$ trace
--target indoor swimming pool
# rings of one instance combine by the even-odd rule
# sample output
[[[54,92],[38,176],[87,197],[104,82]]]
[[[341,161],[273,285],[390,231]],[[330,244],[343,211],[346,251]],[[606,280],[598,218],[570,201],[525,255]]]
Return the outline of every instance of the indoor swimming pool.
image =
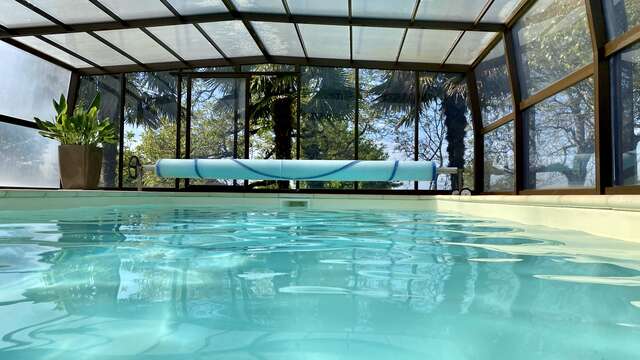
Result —
[[[58,210],[3,212],[0,219],[0,359],[416,359],[635,359],[640,351],[640,245],[576,232],[533,227],[433,211],[338,211],[156,206],[120,206]]]

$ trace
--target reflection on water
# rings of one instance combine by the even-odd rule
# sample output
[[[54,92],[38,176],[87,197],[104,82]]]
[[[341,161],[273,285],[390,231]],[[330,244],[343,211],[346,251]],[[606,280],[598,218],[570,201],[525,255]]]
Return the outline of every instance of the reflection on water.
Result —
[[[223,211],[201,208],[146,207],[4,215],[0,219],[0,359],[512,359],[632,359],[640,353],[640,246],[581,234],[520,227],[437,213],[412,213]]]

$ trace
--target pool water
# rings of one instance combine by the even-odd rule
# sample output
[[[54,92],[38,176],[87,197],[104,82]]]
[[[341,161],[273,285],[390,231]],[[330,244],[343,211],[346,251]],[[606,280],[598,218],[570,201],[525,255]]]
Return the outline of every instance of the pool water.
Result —
[[[411,212],[227,210],[198,207],[173,208],[157,206],[22,212],[0,214],[0,359],[172,359],[498,359],[639,359],[640,355],[640,245],[583,234],[531,227],[433,212]]]

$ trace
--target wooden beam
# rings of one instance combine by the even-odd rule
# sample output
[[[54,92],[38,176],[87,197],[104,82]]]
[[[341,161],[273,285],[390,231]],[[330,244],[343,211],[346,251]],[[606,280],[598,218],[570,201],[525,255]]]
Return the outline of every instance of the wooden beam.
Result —
[[[521,99],[521,94],[520,81],[516,63],[515,40],[512,33],[512,29],[507,29],[503,36],[505,40],[505,54],[507,66],[509,82],[512,95],[514,124],[515,132],[514,136],[515,180],[515,193],[518,194],[525,189],[525,173],[527,165],[527,156],[525,147],[524,122],[522,111],[520,107]]]
[[[583,80],[588,78],[594,74],[594,67],[592,63],[586,65],[563,78],[550,85],[520,102],[520,108],[524,110],[570,87]]]
[[[604,45],[604,56],[608,57],[619,51],[640,41],[640,25],[638,25],[633,27],[621,35],[612,40],[608,42]]]
[[[268,63],[307,66],[330,67],[359,68],[363,68],[387,70],[408,70],[433,71],[459,73],[465,73],[471,68],[467,65],[450,64],[402,62],[396,63],[392,61],[374,61],[339,59],[309,58],[297,57],[272,56],[270,61],[261,56],[232,58],[231,61],[222,58],[197,60],[190,60],[189,63],[193,68],[200,67],[206,67],[261,64]],[[185,69],[189,68],[177,60],[176,62],[153,63],[144,64],[144,67],[134,64],[102,67],[101,69],[93,68],[94,67],[77,69],[84,75],[93,75],[107,73],[115,74],[125,72],[156,71],[161,71]]]
[[[504,24],[490,23],[482,23],[451,21],[444,21],[399,19],[361,18],[355,17],[339,16],[294,15],[246,12],[237,12],[212,13],[193,15],[174,16],[144,19],[136,19],[124,21],[111,21],[80,24],[62,24],[30,27],[7,29],[9,32],[0,33],[0,38],[4,38],[16,36],[25,36],[46,35],[73,32],[81,32],[135,28],[203,23],[234,20],[239,20],[248,22],[255,21],[287,23],[350,26],[404,28],[467,31],[502,32],[506,28]]]
[[[484,127],[483,127],[481,131],[483,135],[494,130],[514,120],[514,115],[513,113],[509,113],[509,114]]]
[[[613,156],[611,110],[611,90],[609,62],[606,56],[605,46],[607,41],[605,19],[601,0],[585,0],[592,44],[594,63],[593,71],[594,81],[594,107],[595,143],[596,189],[599,194],[605,194],[607,188],[613,185]]]

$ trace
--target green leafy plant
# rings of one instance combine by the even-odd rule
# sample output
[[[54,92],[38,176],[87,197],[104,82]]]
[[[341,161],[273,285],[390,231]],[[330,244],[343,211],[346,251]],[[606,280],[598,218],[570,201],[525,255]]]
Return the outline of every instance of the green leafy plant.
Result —
[[[100,106],[100,95],[97,94],[87,109],[82,102],[76,106],[72,114],[68,113],[68,104],[63,94],[57,102],[53,100],[54,107],[56,111],[56,115],[53,122],[41,120],[35,117],[35,121],[40,130],[39,132],[42,136],[60,141],[61,145],[80,145],[99,146],[103,144],[117,144],[116,131],[112,123],[106,118],[101,121],[98,120],[98,114]]]

